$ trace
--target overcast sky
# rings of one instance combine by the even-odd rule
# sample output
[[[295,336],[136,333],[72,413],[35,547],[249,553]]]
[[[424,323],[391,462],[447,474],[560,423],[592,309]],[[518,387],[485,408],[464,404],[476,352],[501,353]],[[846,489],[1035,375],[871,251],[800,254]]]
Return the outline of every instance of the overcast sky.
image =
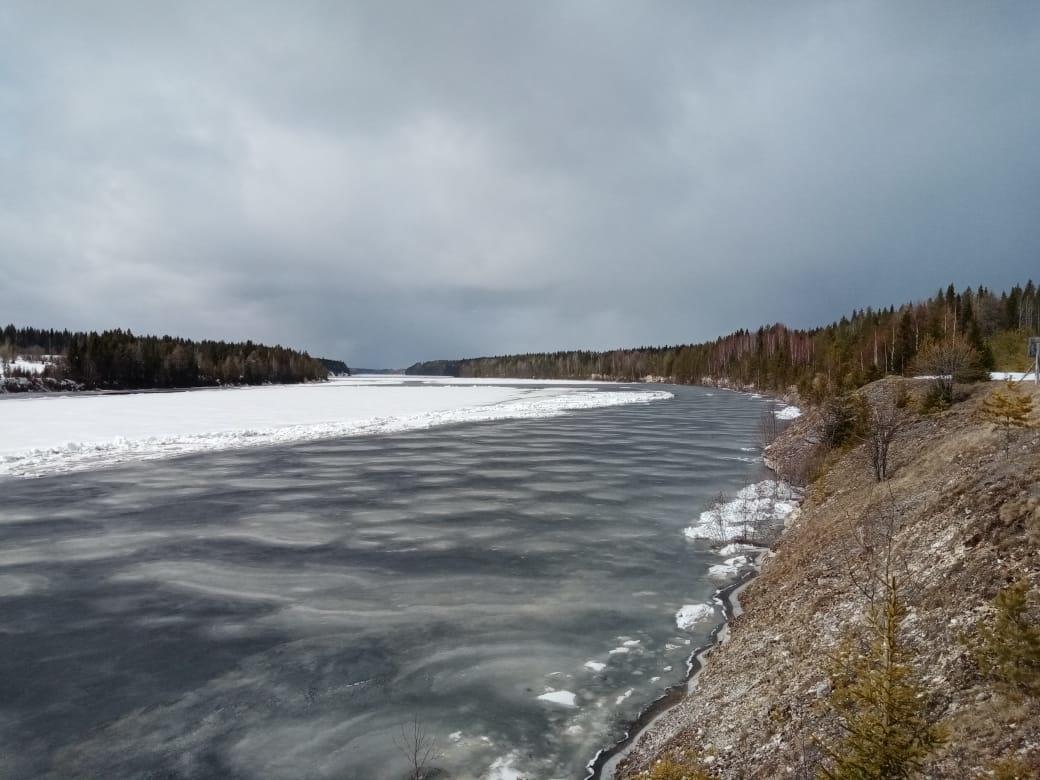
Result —
[[[944,284],[1004,286],[1040,272],[1040,3],[962,2],[465,2],[52,2],[31,0],[0,5],[0,319],[25,324],[282,342],[362,366],[404,366],[416,360],[536,350],[687,342],[777,320],[801,327],[831,320],[852,308],[922,297]]]

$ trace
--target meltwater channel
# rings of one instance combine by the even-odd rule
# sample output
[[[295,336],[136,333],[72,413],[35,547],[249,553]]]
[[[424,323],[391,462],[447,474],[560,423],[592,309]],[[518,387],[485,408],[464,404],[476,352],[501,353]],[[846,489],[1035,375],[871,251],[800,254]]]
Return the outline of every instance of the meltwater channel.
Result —
[[[732,492],[764,475],[757,453],[759,417],[770,402],[723,390],[669,386],[673,400],[576,412],[561,417],[457,425],[407,433],[205,454],[29,480],[0,479],[0,776],[9,777],[341,778],[345,780],[401,780],[407,767],[398,744],[417,722],[434,745],[441,778],[580,778],[594,753],[618,739],[641,709],[684,676],[688,655],[712,630],[711,620],[682,631],[674,615],[683,604],[708,602],[719,584],[706,574],[719,557],[681,532],[720,489]]]

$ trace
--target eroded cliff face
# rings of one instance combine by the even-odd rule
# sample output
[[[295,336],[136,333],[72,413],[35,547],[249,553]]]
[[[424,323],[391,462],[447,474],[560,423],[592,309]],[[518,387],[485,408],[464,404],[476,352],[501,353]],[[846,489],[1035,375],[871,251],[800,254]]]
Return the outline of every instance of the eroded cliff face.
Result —
[[[714,778],[813,777],[824,760],[819,744],[834,744],[840,730],[831,699],[836,652],[844,637],[863,624],[869,601],[862,586],[867,569],[878,562],[886,529],[891,527],[891,559],[909,612],[900,630],[924,689],[927,717],[945,728],[948,739],[927,761],[927,777],[987,777],[999,760],[1011,757],[1032,771],[1040,770],[1040,701],[1027,696],[1017,699],[979,669],[974,650],[980,628],[994,621],[993,599],[1002,588],[1025,577],[1035,589],[1040,583],[1040,434],[1035,430],[1015,433],[1009,457],[1005,457],[1002,433],[978,417],[978,404],[997,383],[974,386],[967,398],[943,413],[927,417],[910,412],[891,450],[890,481],[876,483],[863,445],[830,455],[812,467],[818,474],[800,511],[763,564],[761,575],[742,593],[743,614],[733,621],[727,642],[713,651],[693,693],[640,738],[618,773],[623,778],[640,777],[663,757],[698,766]],[[810,457],[820,437],[819,419],[810,414],[787,430],[767,454],[782,470],[800,467],[796,459]],[[1038,408],[1040,395],[1028,386]]]

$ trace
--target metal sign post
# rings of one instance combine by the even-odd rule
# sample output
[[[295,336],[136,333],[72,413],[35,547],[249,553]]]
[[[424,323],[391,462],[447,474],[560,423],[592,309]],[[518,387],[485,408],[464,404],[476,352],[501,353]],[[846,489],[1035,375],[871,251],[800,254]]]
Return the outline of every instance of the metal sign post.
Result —
[[[1040,337],[1030,337],[1028,346],[1029,352],[1029,356],[1034,359],[1034,373],[1035,383],[1040,385]]]

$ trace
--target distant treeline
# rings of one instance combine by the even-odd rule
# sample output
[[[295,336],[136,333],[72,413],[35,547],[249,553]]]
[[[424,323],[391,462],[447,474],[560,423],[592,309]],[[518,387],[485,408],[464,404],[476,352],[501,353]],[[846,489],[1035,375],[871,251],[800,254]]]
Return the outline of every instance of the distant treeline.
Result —
[[[56,364],[47,368],[46,375],[58,379],[71,379],[89,388],[118,388],[135,389],[208,386],[230,384],[295,383],[328,378],[329,370],[323,362],[303,352],[278,346],[272,347],[251,342],[195,341],[167,336],[137,336],[128,331],[78,332],[23,328],[7,325],[0,338],[0,356],[12,357],[20,353],[57,356]]]
[[[481,377],[524,377],[551,378],[558,375],[562,378],[576,378],[565,373],[543,375],[538,372],[540,368],[559,372],[561,367],[556,364],[558,357],[572,354],[597,355],[603,353],[579,353],[560,352],[550,353],[456,360],[436,360],[417,363],[406,369],[405,373],[411,375]],[[514,374],[496,373],[492,370],[501,366],[504,371],[506,366],[520,365],[519,361],[533,361],[524,374]]]
[[[326,358],[318,358],[319,361],[325,366],[329,373],[338,376],[350,376],[352,372],[345,362],[341,360],[330,359]]]
[[[911,373],[916,355],[928,342],[959,336],[977,350],[981,369],[1024,367],[1027,336],[1040,334],[1040,293],[1031,280],[999,294],[982,287],[957,292],[952,285],[927,300],[878,310],[866,308],[824,327],[798,331],[777,323],[754,331],[741,330],[711,342],[673,346],[620,349],[605,352],[565,351],[418,363],[406,370],[411,374],[445,374],[463,377],[500,377],[570,379],[601,378],[631,381],[653,375],[688,384],[724,382],[770,390],[785,390],[794,385],[807,397],[819,397],[857,387],[884,375]]]

